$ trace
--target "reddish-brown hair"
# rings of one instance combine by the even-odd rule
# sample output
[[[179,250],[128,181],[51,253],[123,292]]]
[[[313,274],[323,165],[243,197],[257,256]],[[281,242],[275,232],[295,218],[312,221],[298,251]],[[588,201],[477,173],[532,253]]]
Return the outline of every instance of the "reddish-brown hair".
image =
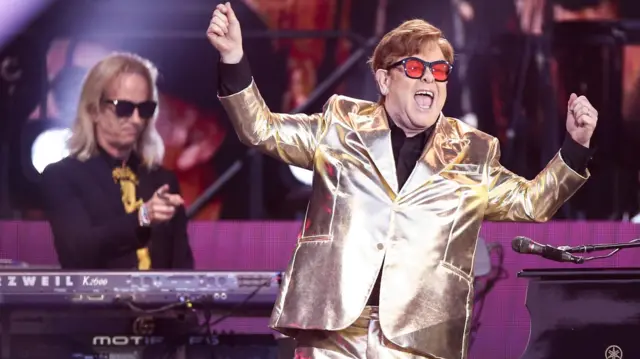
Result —
[[[433,43],[439,46],[445,58],[449,63],[453,64],[454,56],[454,51],[451,44],[444,38],[440,29],[423,20],[415,19],[406,21],[386,34],[377,45],[369,62],[374,73],[380,69],[386,69],[394,62],[404,57],[411,56],[420,53],[426,44]]]

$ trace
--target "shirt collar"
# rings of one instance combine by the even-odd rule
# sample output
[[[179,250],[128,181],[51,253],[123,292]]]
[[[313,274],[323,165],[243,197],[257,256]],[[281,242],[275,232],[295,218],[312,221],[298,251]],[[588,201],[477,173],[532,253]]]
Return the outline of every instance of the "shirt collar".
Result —
[[[119,167],[125,165],[133,169],[137,168],[140,162],[138,156],[133,151],[127,160],[125,161],[121,159],[116,158],[111,155],[105,150],[101,146],[97,145],[101,156],[111,167]]]
[[[391,118],[388,113],[386,113],[391,133],[392,138],[399,139],[403,140],[416,141],[420,142],[423,146],[426,145],[429,138],[435,127],[435,125],[439,119],[431,126],[426,129],[422,132],[411,138],[408,138],[402,129],[399,128]]]

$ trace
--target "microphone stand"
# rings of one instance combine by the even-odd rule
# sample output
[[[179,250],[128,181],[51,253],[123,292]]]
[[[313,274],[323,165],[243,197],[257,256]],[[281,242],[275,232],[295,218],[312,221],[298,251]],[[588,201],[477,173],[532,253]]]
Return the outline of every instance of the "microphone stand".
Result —
[[[588,258],[578,257],[579,258],[583,258],[583,262],[592,260],[597,259],[602,259],[610,257],[622,249],[640,247],[640,238],[631,241],[627,243],[603,244],[588,245],[584,245],[573,247],[566,246],[558,247],[558,249],[564,251],[568,253],[587,253],[595,251],[612,250],[608,254],[599,256],[587,257]]]
[[[221,187],[225,184],[235,175],[239,172],[247,160],[257,153],[256,149],[252,148],[247,151],[243,158],[237,160],[213,183],[192,203],[190,207],[186,209],[186,215],[188,219],[192,218],[217,194]]]
[[[625,243],[606,244],[584,245],[573,247],[564,246],[557,248],[569,253],[587,253],[595,251],[610,250],[619,250],[629,248],[640,247],[640,240],[635,242]]]

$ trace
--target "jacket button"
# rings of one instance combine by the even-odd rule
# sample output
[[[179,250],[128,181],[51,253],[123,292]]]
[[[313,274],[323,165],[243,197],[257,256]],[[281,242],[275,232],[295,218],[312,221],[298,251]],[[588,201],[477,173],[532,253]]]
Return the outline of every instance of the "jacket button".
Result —
[[[378,243],[377,245],[377,249],[382,250],[384,249],[384,244],[382,243]]]

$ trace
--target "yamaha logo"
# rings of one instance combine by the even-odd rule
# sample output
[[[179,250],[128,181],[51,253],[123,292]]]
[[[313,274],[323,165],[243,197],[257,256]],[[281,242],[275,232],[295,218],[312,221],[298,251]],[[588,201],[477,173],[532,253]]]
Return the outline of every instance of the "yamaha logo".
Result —
[[[605,359],[622,359],[623,357],[623,353],[620,347],[616,345],[611,345],[605,349]]]

